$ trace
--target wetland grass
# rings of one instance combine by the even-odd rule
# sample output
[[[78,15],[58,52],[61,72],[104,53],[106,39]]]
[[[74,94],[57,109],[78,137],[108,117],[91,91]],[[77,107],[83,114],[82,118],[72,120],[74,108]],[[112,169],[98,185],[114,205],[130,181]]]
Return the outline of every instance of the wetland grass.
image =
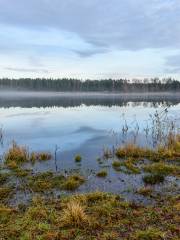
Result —
[[[85,182],[85,178],[82,176],[77,175],[73,175],[66,178],[66,179],[61,186],[61,188],[65,190],[72,191],[80,187],[80,185],[81,185]]]
[[[82,159],[81,155],[77,154],[79,155],[76,155],[74,159],[75,159],[75,162],[81,162],[82,160]]]
[[[129,201],[125,201],[118,195],[99,192],[94,192],[86,194],[63,195],[59,198],[54,194],[53,190],[73,191],[77,189],[86,181],[85,177],[77,174],[69,175],[63,175],[57,172],[46,172],[35,174],[30,170],[22,168],[24,163],[32,163],[36,161],[50,160],[50,155],[42,155],[31,153],[25,148],[14,144],[5,155],[4,158],[5,167],[8,168],[8,175],[2,171],[0,174],[0,233],[1,239],[13,240],[17,239],[24,240],[69,240],[73,239],[100,240],[116,240],[120,239],[127,240],[158,240],[162,239],[171,240],[175,240],[179,239],[179,231],[178,216],[180,208],[179,203],[179,196],[172,196],[163,194],[159,196],[153,195],[154,204],[150,205],[144,205]],[[172,175],[179,176],[179,169],[178,165],[179,153],[179,137],[170,136],[166,146],[160,147],[154,150],[146,149],[133,145],[128,145],[117,149],[116,152],[117,159],[112,162],[112,167],[116,170],[122,167],[126,168],[129,173],[137,174],[143,171],[148,175],[143,175],[143,180],[146,185],[138,189],[136,193],[146,197],[151,196],[152,192],[152,185],[162,183],[167,175]],[[30,190],[33,198],[21,207],[12,207],[9,201],[17,189],[9,185],[9,178],[15,177],[15,181],[19,182],[18,190],[24,191]],[[97,177],[107,177],[107,171],[103,170],[97,173]],[[145,166],[140,160],[144,159],[148,159]]]
[[[112,165],[114,169],[119,170],[121,166],[122,165],[120,161],[115,160],[115,161],[112,162]]]
[[[152,194],[153,190],[151,187],[147,186],[140,188],[137,190],[138,195],[139,194],[145,196],[150,196]]]
[[[32,189],[35,192],[44,192],[51,191],[54,189],[56,189],[72,191],[76,189],[85,182],[85,178],[83,176],[77,175],[73,175],[65,177],[62,175],[55,175],[51,172],[43,172],[45,173],[41,173],[34,176],[30,176],[27,184],[31,190]]]
[[[77,201],[75,201],[73,200],[68,203],[66,207],[63,211],[63,216],[62,221],[64,226],[71,226],[81,228],[83,227],[84,229],[85,225],[87,225],[89,221],[88,217],[85,212],[85,207]]]
[[[4,161],[7,167],[11,169],[15,169],[19,166],[29,162],[31,163],[35,163],[37,161],[46,161],[51,159],[52,157],[52,155],[50,153],[46,152],[42,152],[36,153],[34,152],[30,153],[27,147],[22,146],[18,146],[14,141],[12,145],[7,152],[4,157]]]
[[[172,240],[177,240],[179,236],[178,213],[177,207],[179,200],[179,198],[170,197],[166,199],[159,199],[155,205],[149,206],[144,206],[126,202],[118,196],[106,193],[99,193],[81,194],[73,196],[60,197],[62,199],[57,199],[53,198],[47,199],[41,197],[35,198],[23,212],[19,211],[7,206],[1,205],[0,210],[1,238],[9,240],[16,239],[58,239],[64,240],[77,239],[96,240],[94,239],[107,240],[113,239],[116,240],[120,239],[127,240],[159,240],[163,239]]]
[[[125,146],[117,148],[115,153],[118,158],[121,159],[127,158],[140,159],[148,159],[157,162],[167,160],[175,161],[180,159],[180,135],[171,135],[171,134],[167,136],[167,141],[165,145],[159,145],[154,149],[152,149],[140,147],[134,144],[126,144]]]
[[[13,187],[3,186],[1,187],[0,188],[0,203],[3,202],[5,202],[12,196],[13,192]]]
[[[144,183],[153,185],[156,184],[164,182],[165,178],[164,175],[158,174],[152,174],[148,175],[145,175],[143,178]]]
[[[107,171],[106,170],[102,170],[100,171],[95,175],[98,177],[99,177],[103,178],[107,176]]]
[[[173,175],[180,176],[180,167],[172,164],[167,164],[163,162],[159,162],[157,163],[149,164],[145,166],[144,167],[144,171],[149,173],[156,174],[165,175],[163,176],[169,175]]]
[[[9,174],[7,173],[0,173],[0,183],[1,185],[5,183],[8,179]]]
[[[136,232],[134,237],[131,239],[138,240],[163,240],[164,238],[164,234],[162,233],[160,229],[154,228],[148,228],[147,230],[139,231]]]

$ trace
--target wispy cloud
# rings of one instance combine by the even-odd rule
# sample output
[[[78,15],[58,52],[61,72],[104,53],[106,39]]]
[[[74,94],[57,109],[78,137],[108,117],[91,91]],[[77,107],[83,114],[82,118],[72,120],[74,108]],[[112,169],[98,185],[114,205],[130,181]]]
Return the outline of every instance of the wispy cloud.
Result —
[[[160,55],[161,61],[161,73],[155,72],[162,75],[167,73],[166,69],[171,68],[173,74],[172,66],[170,62],[166,61],[167,56],[172,52],[180,50],[180,5],[179,0],[115,0],[85,0],[60,0],[33,0],[29,1],[19,0],[0,0],[0,56],[4,54],[2,58],[8,54],[10,59],[12,54],[22,59],[22,63],[26,59],[34,58],[37,62],[41,62],[38,58],[44,58],[49,65],[58,65],[67,70],[70,62],[71,68],[77,68],[86,61],[92,65],[88,67],[87,72],[95,68],[98,60],[104,62],[104,69],[108,68],[105,58],[110,58],[112,52],[116,52],[120,56],[123,51],[131,52],[134,58],[134,52],[141,55],[141,51],[151,50],[152,54],[146,56],[150,59],[155,51],[162,50]],[[123,69],[124,63],[130,59],[128,54],[126,58],[118,60],[119,65],[117,65],[117,58],[114,64],[116,67],[115,71],[121,69],[127,72],[127,68]],[[145,72],[149,75],[148,69],[143,60],[137,59],[143,75]],[[29,69],[34,68],[34,61],[29,61]],[[129,72],[133,74],[131,62],[129,65]],[[114,66],[107,70],[110,72],[114,71]],[[154,62],[154,73],[157,68]],[[58,66],[54,69],[58,73]],[[54,63],[52,58],[57,59]],[[177,72],[175,67],[173,71]],[[0,63],[4,61],[0,59]],[[139,74],[139,69],[136,73]]]
[[[138,0],[134,1],[130,0],[110,0],[112,1],[104,0],[100,2],[97,0],[81,0],[77,1],[73,0],[66,0],[62,1],[56,0],[51,1],[47,0],[33,0],[29,1],[19,0],[0,0],[0,23],[9,24],[17,26],[40,29],[45,28],[54,28],[76,33],[85,40],[94,44],[98,43],[96,46],[100,47],[105,45],[108,46],[115,46],[119,48],[136,50],[136,49],[160,47],[180,47],[180,14],[179,16],[180,7],[179,0],[151,0]]]
[[[6,67],[3,69],[10,71],[20,72],[31,73],[44,73],[48,74],[50,72],[48,70],[44,69],[36,69],[32,68],[34,69],[28,68],[18,68],[10,67]]]

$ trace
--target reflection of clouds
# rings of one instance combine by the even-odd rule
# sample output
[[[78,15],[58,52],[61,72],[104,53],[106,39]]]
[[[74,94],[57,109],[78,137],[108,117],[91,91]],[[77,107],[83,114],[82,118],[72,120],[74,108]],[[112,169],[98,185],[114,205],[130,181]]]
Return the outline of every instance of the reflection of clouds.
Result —
[[[45,119],[42,117],[37,117],[37,118],[32,120],[31,125],[31,127],[35,127],[35,128],[43,126],[42,125],[42,123]]]
[[[90,132],[95,133],[99,132],[103,132],[103,130],[101,130],[94,128],[86,126],[83,126],[74,131],[74,133],[79,133]]]
[[[156,109],[148,103],[149,104],[141,103],[139,106],[131,102],[126,106],[115,106],[111,107],[107,106],[89,106],[84,105],[80,107],[62,108],[64,107],[34,108],[0,108],[0,114],[3,118],[0,118],[0,125],[3,124],[5,131],[7,141],[15,139],[34,148],[52,148],[53,150],[56,144],[64,150],[70,151],[69,150],[77,148],[81,145],[86,144],[95,148],[97,143],[102,147],[103,144],[108,142],[108,139],[112,137],[114,142],[120,138],[120,135],[117,139],[116,133],[122,132],[121,131],[126,119],[129,127],[129,131],[133,130],[136,126],[137,121],[141,130],[148,124],[144,121],[149,118],[149,114],[154,113]],[[177,115],[180,110],[180,103],[176,106],[172,106],[169,110],[170,115]],[[160,108],[163,109],[162,104]],[[112,134],[108,132],[111,130]],[[124,113],[123,117],[120,116]]]

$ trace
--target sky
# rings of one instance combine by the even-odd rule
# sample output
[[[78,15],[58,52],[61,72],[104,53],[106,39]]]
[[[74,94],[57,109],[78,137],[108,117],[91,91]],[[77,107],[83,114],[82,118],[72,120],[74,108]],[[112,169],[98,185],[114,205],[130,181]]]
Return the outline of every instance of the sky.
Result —
[[[180,80],[180,0],[0,0],[0,77],[8,77],[15,78],[28,77],[37,78],[35,77],[58,78],[67,77],[84,79],[121,78],[133,79],[131,78],[172,77]]]

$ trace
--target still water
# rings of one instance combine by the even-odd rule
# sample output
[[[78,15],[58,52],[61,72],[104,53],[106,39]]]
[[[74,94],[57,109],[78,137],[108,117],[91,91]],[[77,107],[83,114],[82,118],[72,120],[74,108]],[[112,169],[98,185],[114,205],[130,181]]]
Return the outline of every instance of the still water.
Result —
[[[74,154],[81,153],[85,158],[97,158],[102,152],[103,148],[109,146],[122,144],[124,140],[122,137],[122,129],[126,124],[128,127],[128,141],[136,141],[140,144],[146,145],[151,144],[148,139],[144,139],[144,129],[147,127],[150,114],[154,114],[156,110],[160,112],[168,107],[168,116],[177,121],[180,115],[180,97],[169,99],[163,98],[152,101],[153,97],[144,100],[134,97],[132,102],[132,95],[124,99],[121,97],[105,95],[90,96],[82,95],[57,95],[52,93],[52,95],[38,93],[32,94],[19,93],[9,94],[0,94],[0,123],[3,133],[3,141],[1,147],[1,153],[5,150],[15,141],[19,144],[28,146],[30,150],[42,150],[54,152],[55,146],[58,146],[58,156],[61,158],[72,158]],[[138,128],[138,138],[134,140],[134,130]],[[65,161],[69,164],[69,160]]]
[[[142,174],[136,175],[129,175],[122,173],[116,172],[110,167],[112,162],[106,162],[102,165],[98,165],[97,158],[102,157],[104,149],[116,147],[126,142],[130,142],[152,147],[152,142],[150,138],[145,136],[145,130],[150,123],[150,115],[153,115],[157,110],[160,114],[164,109],[168,109],[168,117],[179,124],[180,120],[180,96],[175,98],[163,97],[156,97],[154,101],[153,95],[149,98],[140,96],[129,96],[99,95],[89,96],[85,94],[72,96],[67,94],[38,94],[13,93],[9,94],[0,94],[0,125],[2,129],[3,136],[0,147],[1,156],[11,145],[13,140],[19,144],[28,146],[30,151],[50,151],[54,155],[56,145],[58,149],[56,166],[54,160],[45,162],[36,163],[33,167],[34,173],[41,171],[76,171],[86,175],[88,181],[76,191],[84,192],[98,190],[118,193],[122,194],[126,192],[125,196],[133,199],[135,195],[134,193],[137,188],[143,185],[142,178]],[[103,168],[108,171],[108,176],[105,181],[96,177],[96,172]],[[74,156],[79,153],[82,157],[82,162],[78,164],[74,162]],[[167,187],[175,182],[173,178],[167,179],[165,185]],[[123,128],[128,128],[126,136],[123,133]],[[163,186],[162,184],[160,191],[162,191]],[[138,132],[136,136],[135,132]]]

